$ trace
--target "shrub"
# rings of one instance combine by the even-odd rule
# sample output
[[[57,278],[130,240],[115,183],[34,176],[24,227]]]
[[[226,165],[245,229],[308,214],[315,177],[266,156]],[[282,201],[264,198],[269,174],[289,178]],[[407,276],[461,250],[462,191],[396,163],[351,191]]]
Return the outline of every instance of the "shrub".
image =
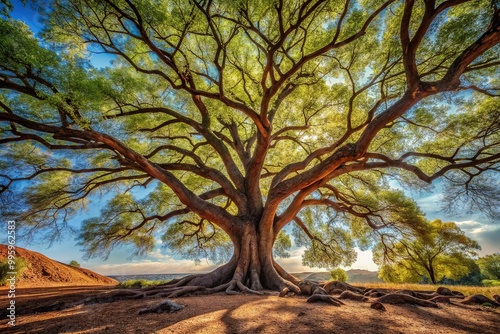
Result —
[[[78,267],[79,269],[80,265],[77,261],[73,260],[69,262],[69,265],[74,267]]]
[[[19,280],[24,270],[28,268],[29,267],[29,263],[24,259],[19,257],[16,257],[14,261],[15,268],[13,271],[9,266],[8,258],[0,262],[0,286],[6,285],[7,283],[7,279],[11,277],[12,276],[7,273],[12,272],[16,272],[15,277],[17,282]]]
[[[141,279],[135,280],[131,279],[133,280],[128,280],[121,283],[117,285],[117,288],[140,288],[150,286],[160,285],[169,282],[169,280],[151,280]]]
[[[348,278],[347,272],[340,268],[338,268],[331,271],[330,272],[332,279],[336,281],[347,282]]]

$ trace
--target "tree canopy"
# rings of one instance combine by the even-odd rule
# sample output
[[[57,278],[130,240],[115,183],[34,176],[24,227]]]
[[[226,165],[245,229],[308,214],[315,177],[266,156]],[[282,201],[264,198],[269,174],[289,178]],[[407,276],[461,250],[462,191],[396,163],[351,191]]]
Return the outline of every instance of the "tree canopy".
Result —
[[[81,266],[80,263],[75,260],[71,260],[69,263],[69,265],[75,267],[79,267]]]
[[[347,282],[348,278],[346,271],[340,268],[337,268],[330,271],[330,275],[332,280],[337,281],[343,282]]]
[[[410,237],[406,236],[394,242],[395,238],[387,240],[382,239],[381,243],[375,247],[374,260],[380,267],[379,276],[388,282],[423,282],[425,278],[434,284],[446,278],[457,281],[469,274],[470,268],[474,263],[473,258],[477,256],[476,251],[482,249],[477,242],[469,238],[452,222],[443,222],[438,219],[431,222],[426,221],[422,229],[422,233]]]
[[[477,261],[480,269],[485,278],[495,280],[500,280],[500,253],[496,253],[480,257]]]
[[[447,193],[445,201],[461,208],[481,209],[494,218],[500,207],[497,172],[500,165],[500,127],[499,72],[500,10],[496,1],[484,0],[388,0],[338,1],[316,0],[291,1],[143,0],[55,0],[37,2],[45,29],[36,38],[23,23],[3,16],[0,25],[0,98],[1,192],[5,216],[17,216],[28,231],[47,231],[51,238],[61,235],[71,218],[97,201],[105,203],[99,216],[84,221],[79,233],[80,242],[90,256],[106,256],[115,245],[130,244],[142,255],[153,249],[155,239],[161,237],[165,245],[195,259],[210,255],[215,262],[228,262],[209,276],[184,281],[190,285],[258,290],[262,287],[296,290],[297,281],[279,266],[273,256],[286,256],[293,237],[297,246],[305,246],[304,264],[331,268],[352,263],[355,258],[354,246],[365,248],[385,237],[405,235],[420,226],[421,212],[400,188],[419,189],[441,177]],[[108,55],[112,65],[96,69],[90,60]]]

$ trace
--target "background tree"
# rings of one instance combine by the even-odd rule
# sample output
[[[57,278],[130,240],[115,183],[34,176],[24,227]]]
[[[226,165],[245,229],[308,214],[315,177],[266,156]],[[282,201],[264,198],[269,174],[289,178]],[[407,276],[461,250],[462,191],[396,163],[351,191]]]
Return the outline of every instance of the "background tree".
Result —
[[[69,263],[70,266],[76,267],[80,267],[79,261],[78,263],[76,260],[71,260]]]
[[[496,280],[500,280],[500,253],[496,253],[494,254],[488,255],[481,257],[477,260],[477,264],[478,264],[482,274],[488,279]]]
[[[374,255],[374,260],[380,267],[379,277],[390,282],[422,282],[425,276],[434,284],[446,278],[457,281],[466,276],[471,272],[474,262],[472,258],[477,255],[475,251],[481,249],[477,242],[467,237],[453,221],[445,223],[439,220],[435,220],[430,222],[424,221],[421,232],[398,240],[392,239],[387,240],[383,239],[375,248]]]
[[[332,279],[332,280],[336,281],[347,282],[348,278],[346,271],[340,268],[337,268],[330,271],[330,275]]]
[[[0,103],[1,187],[4,215],[18,218],[28,235],[48,230],[50,238],[58,238],[72,217],[90,205],[105,202],[100,216],[85,220],[78,235],[89,256],[107,256],[114,245],[131,244],[139,255],[153,250],[155,238],[162,237],[164,245],[196,260],[208,256],[222,265],[210,274],[191,276],[175,284],[189,286],[175,295],[200,289],[235,291],[270,289],[299,292],[298,281],[276,262],[273,255],[285,254],[292,234],[298,246],[305,246],[304,263],[329,268],[352,263],[355,258],[354,246],[369,247],[374,240],[398,238],[419,223],[420,213],[414,202],[390,185],[397,179],[403,187],[420,188],[441,177],[448,186],[448,200],[484,208],[494,217],[499,206],[497,173],[500,160],[499,67],[500,11],[495,2],[480,0],[417,1],[371,0],[356,3],[320,0],[290,1],[204,1],[57,0],[38,2],[46,30],[36,39],[24,24],[4,17],[0,24]],[[113,65],[100,69],[93,68],[87,57],[103,53],[112,57]]]
[[[453,284],[463,286],[480,286],[483,284],[483,280],[480,268],[479,267],[475,261],[471,259],[471,260],[466,261],[469,268],[468,270],[468,274],[464,276],[462,276],[459,280],[455,280],[449,283]]]

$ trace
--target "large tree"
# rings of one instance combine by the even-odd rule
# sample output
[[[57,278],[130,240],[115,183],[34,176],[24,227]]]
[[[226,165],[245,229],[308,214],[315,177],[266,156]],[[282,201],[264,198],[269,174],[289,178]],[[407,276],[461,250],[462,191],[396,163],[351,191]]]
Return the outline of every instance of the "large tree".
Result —
[[[80,231],[80,241],[90,255],[107,255],[116,244],[133,244],[141,255],[153,249],[155,237],[163,235],[164,244],[196,259],[207,252],[217,261],[228,261],[211,273],[189,277],[177,282],[177,295],[201,289],[234,291],[269,289],[299,292],[297,280],[275,262],[274,255],[284,255],[292,232],[297,245],[307,246],[303,263],[328,267],[351,263],[355,257],[354,246],[367,247],[376,237],[407,234],[421,219],[417,206],[400,191],[390,187],[396,182],[416,189],[443,177],[449,201],[489,208],[493,216],[499,196],[495,183],[500,161],[499,64],[500,8],[489,0],[328,1],[170,0],[58,0],[37,3],[46,29],[36,39],[23,23],[4,17],[0,26],[0,104],[2,184],[4,215],[19,215],[19,222],[39,233],[45,229],[53,237],[61,234],[70,219],[90,202],[107,201],[99,217],[86,220]],[[88,59],[102,59],[104,53],[113,65],[97,70]]]

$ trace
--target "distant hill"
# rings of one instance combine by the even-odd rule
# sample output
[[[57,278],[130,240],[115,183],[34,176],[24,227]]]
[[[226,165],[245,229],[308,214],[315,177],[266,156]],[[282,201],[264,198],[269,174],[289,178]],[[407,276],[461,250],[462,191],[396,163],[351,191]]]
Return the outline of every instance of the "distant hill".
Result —
[[[378,272],[376,271],[372,271],[361,269],[352,269],[347,271],[348,278],[348,282],[351,283],[375,283],[382,282],[384,281],[379,278],[378,277]]]
[[[23,271],[21,276],[16,283],[16,287],[37,287],[60,286],[73,286],[96,285],[115,285],[119,282],[113,279],[96,273],[90,270],[71,266],[51,259],[39,253],[22,248],[16,246],[17,257],[22,258],[28,263],[28,267]],[[0,261],[5,260],[8,256],[8,249],[6,245],[0,245]]]
[[[348,283],[371,283],[384,282],[378,278],[378,272],[361,269],[352,269],[346,271],[348,278]],[[294,273],[293,275],[300,279],[306,279],[318,281],[327,281],[331,279],[329,272],[303,272],[301,273]]]

